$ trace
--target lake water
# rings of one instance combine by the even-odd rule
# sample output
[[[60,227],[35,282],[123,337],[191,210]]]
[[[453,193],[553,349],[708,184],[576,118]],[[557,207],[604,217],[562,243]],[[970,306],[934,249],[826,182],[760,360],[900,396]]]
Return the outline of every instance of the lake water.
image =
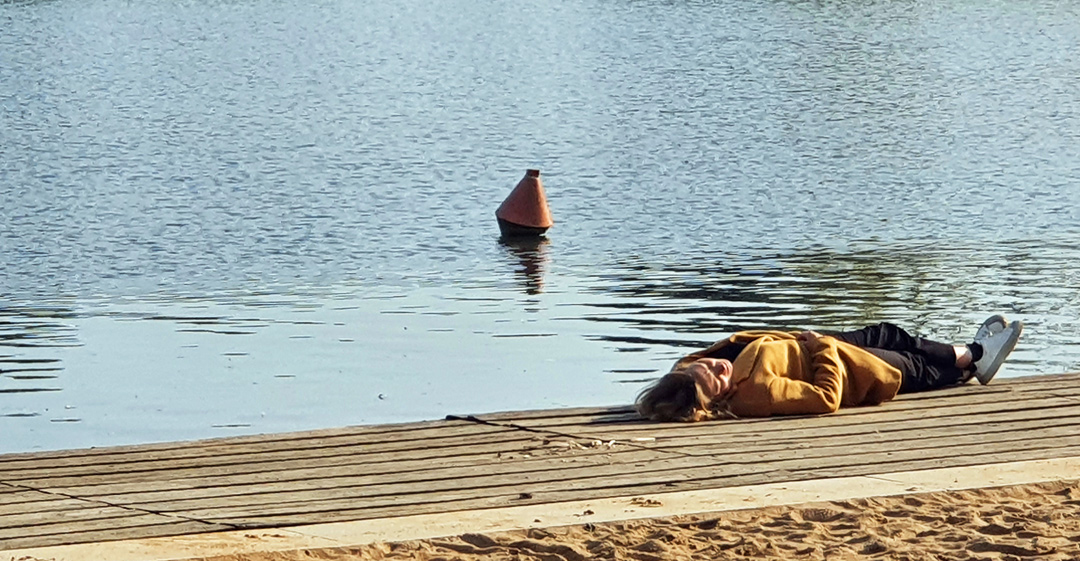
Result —
[[[1080,370],[1080,2],[1027,1],[525,0],[519,2],[298,0],[0,0],[0,452],[97,446],[438,418],[451,413],[624,404],[680,355],[743,327],[842,329],[887,319],[936,339],[967,341],[982,318],[997,311],[1026,322],[1025,336],[1000,377]],[[543,244],[500,243],[493,211],[528,168],[540,167],[556,224]]]

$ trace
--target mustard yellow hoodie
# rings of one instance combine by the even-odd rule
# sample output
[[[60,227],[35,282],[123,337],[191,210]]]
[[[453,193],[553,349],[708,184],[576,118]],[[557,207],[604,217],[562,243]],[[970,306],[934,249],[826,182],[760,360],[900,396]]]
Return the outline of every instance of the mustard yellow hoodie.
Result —
[[[731,412],[739,416],[764,417],[774,415],[817,414],[834,412],[841,406],[874,405],[893,399],[900,389],[901,372],[872,354],[856,346],[825,336],[819,338],[819,348],[812,354],[796,338],[797,332],[769,331],[746,331],[737,333],[705,349],[682,358],[675,365],[679,369],[700,358],[716,356],[719,350],[733,343],[747,344],[735,360],[732,379],[737,388],[728,403]]]

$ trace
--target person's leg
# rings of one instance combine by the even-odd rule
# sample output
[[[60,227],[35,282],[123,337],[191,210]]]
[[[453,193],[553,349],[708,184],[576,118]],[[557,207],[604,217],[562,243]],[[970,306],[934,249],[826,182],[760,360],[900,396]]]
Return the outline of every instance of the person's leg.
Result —
[[[911,335],[901,328],[891,323],[881,323],[853,331],[831,334],[834,338],[863,348],[901,371],[903,376],[900,392],[905,393],[928,390],[956,384],[966,379],[964,370],[971,362],[970,352],[966,346],[955,346]]]
[[[870,347],[861,347],[866,351],[876,356],[888,364],[896,368],[900,371],[902,376],[901,381],[900,393],[906,393],[914,388],[924,386],[920,381],[923,378],[921,365],[916,362],[916,356],[911,353],[894,351]]]
[[[833,334],[833,337],[864,348],[875,348],[900,352],[908,352],[922,354],[926,356],[936,364],[954,366],[958,358],[956,349],[951,345],[911,335],[899,326],[889,323],[881,323],[876,325],[868,326],[858,330]]]

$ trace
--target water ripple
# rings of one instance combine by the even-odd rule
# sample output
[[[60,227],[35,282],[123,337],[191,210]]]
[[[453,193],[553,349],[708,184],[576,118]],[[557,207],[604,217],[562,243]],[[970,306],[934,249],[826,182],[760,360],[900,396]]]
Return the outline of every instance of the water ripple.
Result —
[[[1080,370],[1080,188],[1080,97],[1072,81],[1079,74],[1080,6],[1074,3],[846,2],[524,0],[508,5],[451,0],[380,2],[128,2],[124,0],[0,0],[0,429],[6,446],[85,445],[77,435],[106,435],[121,442],[444,416],[448,410],[467,411],[626,402],[635,389],[623,378],[661,371],[675,355],[733,330],[760,327],[840,329],[888,319],[937,338],[960,340],[989,313],[1004,312],[1029,325],[1006,375]],[[500,242],[492,213],[527,168],[541,168],[556,224],[544,243]],[[412,362],[426,364],[420,385],[406,392]],[[58,413],[78,404],[79,417]]]

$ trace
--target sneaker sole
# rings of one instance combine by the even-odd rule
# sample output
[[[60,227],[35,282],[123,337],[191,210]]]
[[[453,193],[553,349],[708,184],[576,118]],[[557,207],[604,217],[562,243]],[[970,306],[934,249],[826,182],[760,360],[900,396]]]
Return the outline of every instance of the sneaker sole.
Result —
[[[1002,347],[997,356],[985,373],[976,372],[976,377],[982,386],[988,384],[994,377],[1004,362],[1014,349],[1018,341],[1023,329],[1023,324],[1017,321],[1017,329]]]
[[[1004,315],[999,314],[995,314],[984,321],[977,331],[973,341],[978,342],[987,337],[1002,331],[1008,326],[1008,322]],[[980,337],[980,332],[983,335]]]

